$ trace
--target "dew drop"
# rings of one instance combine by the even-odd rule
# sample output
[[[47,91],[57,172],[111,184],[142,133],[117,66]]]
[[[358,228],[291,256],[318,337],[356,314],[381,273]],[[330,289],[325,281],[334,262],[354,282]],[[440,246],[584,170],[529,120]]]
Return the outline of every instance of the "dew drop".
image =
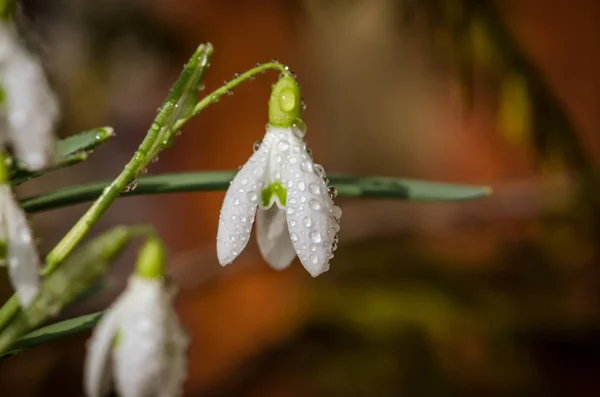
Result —
[[[128,184],[127,184],[123,190],[125,192],[131,192],[135,190],[137,186],[138,182],[136,179],[135,179]]]
[[[253,148],[254,152],[258,151],[258,150],[260,147],[262,143],[262,140],[257,140],[254,144]]]
[[[309,186],[309,189],[311,193],[317,195],[321,193],[321,190],[319,186],[315,183],[311,183]]]
[[[304,181],[300,181],[297,183],[297,187],[300,191],[304,191],[306,189],[306,185]]]
[[[318,200],[314,199],[311,199],[309,202],[309,208],[310,208],[315,211],[317,211],[321,209],[321,205]]]
[[[312,231],[311,231],[309,236],[312,242],[317,244],[322,242],[323,240],[321,233],[315,230],[314,230]]]
[[[290,146],[289,142],[287,140],[283,139],[279,141],[277,145],[278,150],[282,151],[286,151],[289,150]]]
[[[291,233],[290,238],[293,242],[297,242],[298,240],[298,235],[295,233]]]
[[[273,179],[277,180],[281,179],[281,175],[280,171],[274,171],[272,174]]]
[[[307,128],[306,129],[306,125],[301,119],[297,119],[292,126],[292,131],[295,136],[299,139],[303,139],[305,137]]]
[[[337,196],[337,189],[334,187],[330,186],[329,188],[328,186],[328,192],[329,196],[331,199],[335,199]]]
[[[337,219],[340,219],[342,215],[342,211],[340,207],[336,206],[333,206],[330,211],[332,216]]]
[[[311,218],[307,216],[308,217],[304,217],[303,221],[303,225],[308,228],[310,228],[312,225],[312,220]]]
[[[256,192],[254,191],[249,191],[248,193],[248,197],[251,203],[252,202],[256,202],[258,200],[258,196]]]
[[[310,259],[313,264],[317,264],[318,262],[318,256],[314,254],[310,256]]]
[[[313,168],[315,172],[319,177],[324,178],[326,174],[323,166],[319,164],[314,164]]]
[[[246,178],[244,178],[240,181],[242,185],[247,185],[248,181]]]
[[[313,171],[312,161],[306,160],[300,164],[300,169],[304,172],[309,173]]]
[[[289,207],[287,209],[287,214],[290,215],[294,214],[295,210],[293,209],[295,208]]]

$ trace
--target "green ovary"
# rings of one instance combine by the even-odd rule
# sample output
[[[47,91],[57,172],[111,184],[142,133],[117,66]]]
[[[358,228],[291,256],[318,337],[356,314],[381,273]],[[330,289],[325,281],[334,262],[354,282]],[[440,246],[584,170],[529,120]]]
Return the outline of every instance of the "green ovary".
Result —
[[[273,182],[266,188],[262,190],[261,195],[261,201],[262,207],[267,208],[270,206],[274,197],[276,198],[281,206],[286,206],[286,196],[287,192],[286,188],[284,188],[280,182]]]

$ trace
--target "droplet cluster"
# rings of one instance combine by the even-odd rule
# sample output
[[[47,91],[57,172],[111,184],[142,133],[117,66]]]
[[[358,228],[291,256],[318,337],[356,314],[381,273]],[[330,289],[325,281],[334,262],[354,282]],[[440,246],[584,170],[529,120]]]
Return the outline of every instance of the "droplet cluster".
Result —
[[[228,264],[236,258],[246,245],[251,234],[251,230],[260,196],[264,183],[268,157],[271,144],[269,138],[255,143],[255,151],[246,164],[242,166],[232,181],[226,194],[220,214],[217,241],[217,251],[219,262],[223,265]]]
[[[326,271],[337,247],[341,209],[333,204],[333,199],[336,194],[335,189],[329,186],[325,171],[321,165],[314,163],[303,139],[307,130],[303,123],[298,123],[290,128],[278,128],[270,127],[268,134],[275,138],[270,157],[268,173],[273,180],[278,179],[287,190],[286,216],[291,239],[298,257],[309,272],[314,276]]]

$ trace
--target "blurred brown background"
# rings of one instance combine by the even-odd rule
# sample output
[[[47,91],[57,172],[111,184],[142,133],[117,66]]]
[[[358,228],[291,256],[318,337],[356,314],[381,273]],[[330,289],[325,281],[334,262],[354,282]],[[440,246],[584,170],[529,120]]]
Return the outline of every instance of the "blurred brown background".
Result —
[[[307,106],[308,144],[329,173],[400,176],[493,186],[495,195],[482,201],[445,204],[417,204],[387,201],[338,199],[344,211],[339,249],[329,272],[314,280],[296,263],[286,272],[273,272],[260,258],[253,239],[236,263],[223,270],[215,259],[215,235],[223,192],[133,198],[117,202],[94,230],[98,232],[118,222],[153,222],[169,246],[173,278],[182,285],[177,308],[192,337],[186,396],[595,396],[600,394],[600,282],[599,259],[600,211],[596,169],[600,151],[600,50],[600,3],[596,0],[261,0],[208,1],[204,0],[22,0],[32,37],[44,57],[65,109],[61,135],[110,124],[118,134],[82,165],[55,173],[19,190],[23,197],[60,186],[113,177],[131,156],[184,62],[198,44],[209,40],[216,48],[205,83],[208,92],[238,72],[275,57],[297,72]],[[250,155],[253,142],[264,134],[269,86],[277,77],[273,72],[246,83],[189,123],[174,145],[150,168],[149,173],[237,168]],[[0,362],[0,388],[3,396],[79,396],[86,334],[46,345]],[[45,253],[86,208],[82,205],[33,217]],[[132,265],[133,251],[117,264],[104,294],[68,310],[65,316],[100,310],[121,290]],[[5,280],[1,295],[11,293]]]

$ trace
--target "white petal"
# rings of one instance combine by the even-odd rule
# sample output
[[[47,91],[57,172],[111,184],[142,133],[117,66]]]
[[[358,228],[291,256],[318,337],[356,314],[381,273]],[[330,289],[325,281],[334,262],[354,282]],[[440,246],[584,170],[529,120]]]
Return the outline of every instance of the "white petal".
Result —
[[[333,256],[333,248],[339,226],[340,208],[335,206],[329,195],[327,186],[323,179],[324,175],[319,175],[318,170],[306,150],[305,144],[290,131],[289,135],[292,142],[289,157],[286,164],[287,192],[287,222],[291,240],[297,254],[303,265],[310,274],[315,277],[329,269],[329,261]]]
[[[40,282],[39,274],[41,263],[31,232],[27,223],[26,217],[23,211],[13,198],[9,185],[0,185],[0,202],[3,208],[5,226],[7,242],[7,260],[11,282],[16,291],[22,306],[24,307],[28,306],[38,293]]]
[[[268,154],[271,140],[266,136],[259,148],[250,158],[233,179],[226,193],[220,213],[217,241],[217,254],[219,263],[224,266],[232,262],[241,252],[245,247],[249,239],[253,222],[263,186]]]
[[[187,355],[188,337],[181,327],[175,313],[171,311],[167,324],[167,335],[169,339],[167,347],[167,365],[161,383],[160,389],[157,395],[159,397],[171,397],[180,396],[182,392],[182,386],[187,374]]]
[[[0,70],[1,84],[5,93],[6,113],[9,124],[9,137],[17,157],[24,162],[29,169],[38,170],[48,165],[54,156],[56,143],[53,133],[54,126],[59,114],[59,109],[57,101],[49,86],[40,63],[20,44],[18,36],[11,25],[3,24],[0,28],[0,35],[2,39],[0,45]]]
[[[161,385],[161,379],[166,369],[165,351],[166,345],[166,325],[170,307],[170,302],[160,280],[149,280],[133,277],[130,281],[128,288],[131,297],[123,307],[121,314],[122,318],[118,328],[118,337],[113,356],[115,383],[118,394],[123,397],[143,397],[156,395]]]
[[[110,371],[111,367],[109,358],[113,344],[117,327],[121,318],[121,309],[126,303],[126,296],[122,296],[107,310],[98,324],[95,328],[91,338],[88,343],[86,357],[84,365],[84,388],[87,397],[100,397],[105,395],[109,392],[110,384],[112,377]]]
[[[282,270],[289,266],[295,258],[296,254],[289,235],[288,228],[286,220],[285,209],[281,209],[276,206],[273,206],[267,210],[259,209],[257,214],[256,227],[258,247],[263,257],[271,267],[278,270]]]

